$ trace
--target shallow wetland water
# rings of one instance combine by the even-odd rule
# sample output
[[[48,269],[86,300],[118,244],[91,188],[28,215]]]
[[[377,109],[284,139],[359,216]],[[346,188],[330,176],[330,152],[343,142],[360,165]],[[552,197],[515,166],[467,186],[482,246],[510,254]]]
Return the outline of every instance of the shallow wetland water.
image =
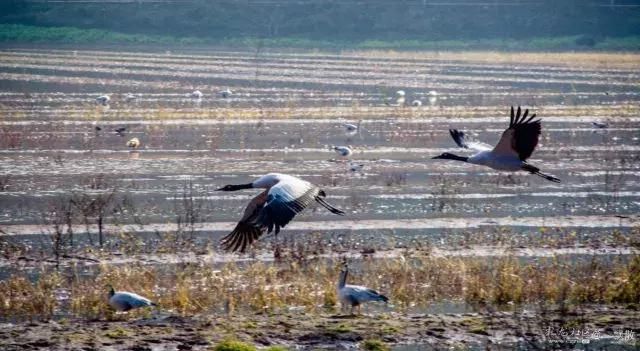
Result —
[[[142,267],[151,275],[177,277],[189,263],[225,272],[228,264],[252,267],[257,261],[284,271],[315,264],[331,272],[337,261],[348,256],[356,266],[355,279],[367,273],[368,261],[410,262],[414,255],[452,261],[514,259],[524,265],[546,259],[577,267],[589,261],[614,273],[638,257],[640,234],[640,64],[609,58],[609,65],[575,56],[554,62],[542,54],[490,61],[466,54],[318,53],[188,52],[158,53],[17,49],[0,50],[0,235],[1,241],[0,276],[4,282],[21,274],[33,282],[58,270],[66,281],[101,281],[119,269]],[[170,308],[130,315],[105,315],[102,310],[89,319],[70,302],[82,291],[60,286],[56,291],[58,304],[46,319],[2,316],[0,349],[204,350],[229,335],[262,346],[277,345],[302,349],[330,348],[351,349],[372,336],[400,350],[545,348],[630,349],[638,346],[640,327],[637,302],[539,306],[529,303],[470,304],[468,294],[460,293],[457,298],[421,297],[412,305],[373,306],[362,316],[346,317],[325,306],[321,290],[307,306],[285,305],[256,308],[203,308],[192,314]],[[324,188],[331,203],[348,214],[340,218],[318,207],[301,213],[278,237],[285,264],[274,253],[273,235],[261,239],[250,255],[222,254],[217,241],[232,229],[255,190],[225,193],[213,191],[226,184],[244,184],[260,175],[275,171],[299,176]],[[509,175],[462,163],[430,159],[445,151],[468,155],[453,142],[448,129],[461,129],[476,139],[493,144],[507,125],[510,105],[523,105],[543,118],[541,142],[529,162],[563,181],[556,184],[523,172]],[[591,346],[569,338],[553,339],[543,326],[601,329],[603,338],[591,338]],[[139,289],[157,299],[172,289],[159,281],[131,286],[135,279],[123,281],[125,289]],[[330,149],[334,145],[352,145],[352,161],[364,166],[356,173]],[[400,89],[407,92],[407,101],[422,100],[422,107],[384,105]],[[100,217],[85,206],[94,200],[105,201]],[[341,123],[359,124],[359,132],[347,135]],[[103,93],[112,96],[108,106],[98,105],[94,99]],[[142,144],[132,151],[124,143],[136,136]],[[201,100],[187,96],[195,88],[204,92]],[[637,333],[633,340],[619,337],[618,331]],[[228,87],[235,93],[223,99],[218,92]],[[608,122],[607,129],[593,128],[592,122]],[[381,278],[376,289],[391,290]],[[287,283],[274,278],[267,286]]]

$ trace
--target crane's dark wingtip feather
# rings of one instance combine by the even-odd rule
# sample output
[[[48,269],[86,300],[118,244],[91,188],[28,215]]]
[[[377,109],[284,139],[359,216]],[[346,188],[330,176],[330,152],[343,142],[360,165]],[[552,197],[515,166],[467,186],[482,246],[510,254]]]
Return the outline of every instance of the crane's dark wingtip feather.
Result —
[[[464,132],[460,131],[456,129],[450,129],[450,134],[452,138],[458,146],[464,148],[468,148],[468,147],[465,142],[464,136]]]
[[[560,179],[553,176],[547,175],[546,179],[556,183],[561,183],[561,180]]]
[[[514,108],[515,107],[511,106],[510,115],[510,125],[511,127],[514,123],[514,121],[515,113]]]
[[[247,224],[238,224],[238,226],[229,234],[221,239],[220,244],[222,249],[226,251],[244,253],[249,246],[261,235],[260,229],[251,226]]]

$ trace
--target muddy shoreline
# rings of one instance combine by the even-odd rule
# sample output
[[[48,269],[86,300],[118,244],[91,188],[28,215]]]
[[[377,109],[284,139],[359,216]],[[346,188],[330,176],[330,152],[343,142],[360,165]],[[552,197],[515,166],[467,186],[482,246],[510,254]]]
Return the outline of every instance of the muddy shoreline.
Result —
[[[378,339],[396,349],[411,350],[438,349],[454,347],[469,349],[484,349],[488,347],[500,349],[523,348],[565,348],[589,340],[592,347],[614,346],[622,350],[632,350],[639,346],[640,340],[628,336],[631,332],[640,333],[640,314],[637,310],[638,306],[612,306],[594,305],[565,310],[548,310],[517,308],[507,311],[484,310],[475,313],[417,314],[398,312],[383,312],[351,316],[332,313],[310,314],[300,311],[291,311],[275,314],[264,313],[252,314],[210,314],[184,318],[165,311],[147,312],[148,316],[122,314],[113,316],[111,320],[96,320],[92,321],[69,319],[35,322],[3,323],[0,332],[0,348],[6,350],[205,350],[225,339],[233,338],[253,344],[260,348],[274,345],[305,350],[320,349],[351,349],[366,339]],[[578,339],[571,335],[571,330],[588,333]]]

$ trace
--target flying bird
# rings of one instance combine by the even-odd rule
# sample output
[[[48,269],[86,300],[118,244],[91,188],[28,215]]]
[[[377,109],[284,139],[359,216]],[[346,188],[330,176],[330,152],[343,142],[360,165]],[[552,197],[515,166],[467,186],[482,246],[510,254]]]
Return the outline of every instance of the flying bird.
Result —
[[[335,208],[325,201],[326,193],[318,187],[302,179],[289,175],[277,173],[269,173],[250,183],[237,185],[226,185],[216,191],[235,191],[245,189],[258,188],[266,189],[250,201],[246,208],[242,217],[232,232],[220,240],[223,250],[244,252],[250,245],[262,235],[274,231],[276,236],[295,216],[313,203],[316,202],[331,212],[338,215],[344,215],[343,211]]]
[[[148,299],[137,294],[129,292],[123,291],[115,291],[111,285],[108,285],[109,290],[108,297],[108,304],[114,309],[118,311],[128,311],[133,309],[145,307],[150,306],[156,306],[156,304]]]
[[[351,313],[352,315],[355,307],[360,308],[361,304],[372,301],[381,301],[387,303],[389,299],[376,291],[363,286],[353,285],[346,284],[348,273],[348,265],[344,263],[340,273],[337,289],[338,296],[341,303],[342,312],[346,310],[347,306],[351,306]]]
[[[462,148],[475,149],[477,153],[469,157],[460,156],[449,153],[444,153],[433,158],[435,159],[446,159],[459,161],[486,166],[496,170],[514,172],[522,170],[539,176],[553,182],[561,182],[558,178],[541,172],[540,169],[527,163],[526,160],[530,157],[538,143],[541,132],[541,123],[539,119],[534,121],[536,113],[528,117],[528,108],[523,114],[519,106],[516,113],[512,106],[511,109],[510,125],[503,133],[497,145],[491,149],[490,145],[479,142],[469,140],[465,137],[465,133],[451,128],[450,133],[455,142]]]

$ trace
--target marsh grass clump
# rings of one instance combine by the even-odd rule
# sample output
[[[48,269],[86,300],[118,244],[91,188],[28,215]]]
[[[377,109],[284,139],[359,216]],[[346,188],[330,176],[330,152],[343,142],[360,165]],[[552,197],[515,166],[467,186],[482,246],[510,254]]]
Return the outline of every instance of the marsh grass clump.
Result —
[[[465,318],[459,323],[463,326],[471,333],[475,334],[488,335],[487,329],[487,325],[486,324],[482,318]]]
[[[360,347],[362,350],[371,351],[389,351],[390,349],[388,345],[381,340],[377,339],[368,339],[366,340],[365,340],[360,343]]]
[[[61,276],[56,273],[46,273],[35,281],[30,281],[27,277],[15,275],[0,283],[0,315],[5,316],[11,316],[15,318],[21,318],[30,319],[34,318],[43,319],[47,319],[52,317],[58,305],[55,294],[62,282]]]
[[[265,351],[286,351],[289,350],[285,347],[281,346],[272,346],[267,348],[266,347]]]
[[[130,336],[129,332],[123,328],[119,326],[117,326],[112,329],[109,329],[105,334],[106,337],[113,339],[122,339],[126,338]]]
[[[214,351],[256,351],[256,347],[247,343],[242,342],[236,340],[228,339],[221,342],[211,349]]]
[[[620,303],[630,303],[637,304],[640,300],[640,256],[636,256],[627,267],[620,269],[619,267],[612,284],[607,287],[605,293],[605,299],[607,302]]]

